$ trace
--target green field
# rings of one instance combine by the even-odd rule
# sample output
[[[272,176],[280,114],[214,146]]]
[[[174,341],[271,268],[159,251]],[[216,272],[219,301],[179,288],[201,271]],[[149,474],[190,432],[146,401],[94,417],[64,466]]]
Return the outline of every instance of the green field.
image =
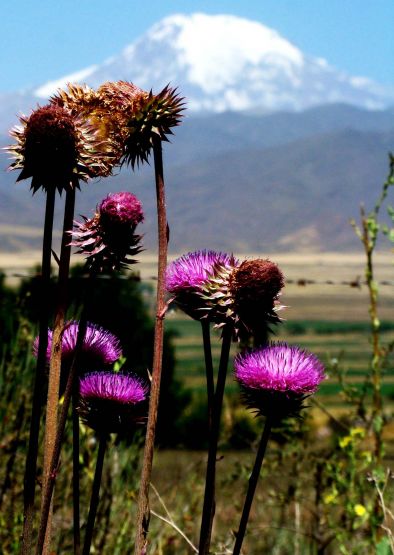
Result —
[[[366,375],[369,371],[371,358],[371,347],[369,337],[369,321],[348,321],[299,320],[295,322],[286,321],[275,329],[276,335],[271,338],[299,345],[315,353],[328,369],[329,377],[320,388],[317,398],[329,405],[342,405],[343,399],[339,394],[341,388],[336,376],[331,375],[329,369],[337,359],[345,375],[346,383],[355,387],[361,387]],[[176,352],[176,377],[195,392],[205,392],[205,370],[201,338],[201,323],[191,320],[178,311],[172,311],[166,319],[166,328],[173,333]],[[382,391],[385,396],[394,399],[394,364],[392,358],[384,374]],[[382,339],[385,344],[394,341],[394,322],[382,321]],[[217,331],[213,331],[212,340],[213,357],[217,365],[220,354],[220,337]],[[227,393],[236,393],[238,388],[230,374],[227,386]],[[232,355],[237,354],[237,345],[232,346]]]

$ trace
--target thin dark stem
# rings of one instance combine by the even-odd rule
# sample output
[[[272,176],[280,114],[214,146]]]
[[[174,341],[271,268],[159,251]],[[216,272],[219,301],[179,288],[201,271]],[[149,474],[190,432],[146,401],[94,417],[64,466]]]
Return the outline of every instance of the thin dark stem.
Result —
[[[214,394],[215,385],[214,384],[214,377],[212,355],[211,345],[210,330],[210,324],[208,319],[205,318],[201,320],[202,333],[204,352],[205,366],[206,370],[207,390],[208,414],[208,430],[211,430],[212,424]]]
[[[49,297],[48,293],[50,286],[52,237],[53,221],[55,201],[55,189],[49,189],[47,194],[43,240],[41,274],[40,302],[39,339],[32,404],[29,441],[24,478],[24,520],[20,555],[30,555],[31,547],[34,513],[35,489],[37,461],[39,444],[39,433],[43,392],[43,382],[45,374],[46,359],[48,340],[49,308]]]
[[[77,359],[83,343],[87,327],[86,314],[85,309],[81,316],[78,329],[78,333],[74,357],[68,377],[63,399],[63,403],[59,419],[59,423],[54,446],[53,455],[50,468],[50,478],[45,485],[43,492],[41,512],[41,518],[36,551],[36,555],[41,555],[43,548],[46,533],[48,518],[57,471],[59,463],[62,442],[75,380],[77,375],[78,367]]]
[[[365,275],[369,296],[369,311],[371,327],[372,358],[371,365],[372,375],[371,375],[373,390],[373,404],[372,421],[381,418],[383,407],[381,387],[382,373],[382,355],[380,331],[380,321],[378,315],[378,291],[375,280],[373,259],[375,246],[375,240],[371,239],[371,234],[368,225],[368,219],[363,208],[361,208],[362,240],[366,257]],[[381,460],[382,450],[382,443],[381,426],[373,426],[375,443],[375,455],[379,464]]]
[[[223,334],[221,354],[219,365],[218,375],[213,407],[212,420],[212,426],[210,432],[208,457],[203,508],[200,533],[199,550],[199,555],[208,555],[210,547],[213,521],[215,512],[215,493],[216,471],[216,464],[217,452],[220,428],[220,423],[224,392],[233,330],[232,325],[227,325],[223,330]]]
[[[162,147],[160,139],[155,139],[153,152],[154,157],[158,223],[158,273],[156,307],[156,319],[155,324],[152,375],[147,427],[137,510],[137,516],[135,546],[135,555],[140,555],[144,552],[149,524],[149,488],[151,477],[153,461],[155,437],[158,409],[162,367],[164,320],[166,307],[165,298],[165,273],[167,262],[167,224],[162,154]]]
[[[242,545],[245,534],[251,508],[260,473],[261,468],[265,453],[271,430],[272,424],[271,418],[267,417],[257,453],[253,469],[249,481],[248,488],[238,531],[236,535],[236,540],[234,548],[233,555],[239,555],[241,550]]]
[[[108,437],[105,433],[100,438],[95,472],[92,489],[89,512],[87,522],[84,543],[82,555],[89,555],[92,541],[95,521],[99,500],[99,494],[100,490],[103,466],[104,458],[106,450]]]
[[[63,229],[57,293],[57,303],[52,340],[47,402],[45,428],[43,482],[45,491],[45,485],[50,479],[50,469],[57,429],[58,409],[61,366],[62,337],[67,305],[68,281],[70,262],[71,249],[70,242],[70,233],[73,227],[73,223],[75,202],[75,189],[73,188],[67,191],[66,196]],[[50,552],[51,531],[51,509],[48,516],[47,536],[44,547],[44,555]]]
[[[73,445],[73,526],[74,548],[74,555],[80,555],[80,487],[79,464],[79,453],[80,455],[79,444],[80,437],[79,430],[79,417],[77,410],[79,395],[79,390],[77,380],[73,380],[74,382],[73,386],[72,401]]]

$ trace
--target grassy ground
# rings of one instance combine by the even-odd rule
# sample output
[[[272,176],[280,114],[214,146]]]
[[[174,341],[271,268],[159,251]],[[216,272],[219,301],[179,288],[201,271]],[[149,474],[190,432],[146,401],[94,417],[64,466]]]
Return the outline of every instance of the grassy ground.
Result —
[[[367,322],[353,322],[333,321],[329,323],[318,320],[298,320],[296,326],[289,322],[283,324],[278,331],[275,339],[288,341],[293,344],[297,344],[314,352],[328,367],[337,360],[346,373],[346,379],[349,384],[354,386],[361,385],[369,368],[371,347],[369,342]],[[173,312],[168,315],[167,322],[167,328],[175,333],[176,359],[176,375],[188,386],[199,391],[204,391],[205,385],[205,373],[201,339],[200,324],[187,318],[179,312]],[[325,403],[339,405],[342,399],[337,396],[340,387],[335,376],[331,375],[327,381],[320,388],[319,396]],[[385,370],[383,391],[385,395],[394,397],[394,366],[391,360],[391,365]],[[394,340],[394,324],[383,322],[385,328],[390,328],[382,334],[383,340],[388,342]],[[213,354],[217,362],[220,352],[220,340],[216,333],[213,342]],[[230,378],[227,391],[232,392],[237,390],[236,384]],[[232,349],[233,356],[237,351],[236,344]]]
[[[248,536],[245,542],[245,554],[303,555],[323,553],[321,546],[332,533],[337,539],[323,552],[327,555],[337,555],[345,523],[349,528],[349,548],[345,553],[371,554],[371,546],[363,543],[368,534],[367,527],[362,528],[362,517],[352,515],[354,503],[362,504],[372,514],[375,510],[373,486],[365,479],[370,469],[356,470],[363,481],[358,497],[350,498],[349,477],[346,472],[355,458],[349,446],[339,448],[327,410],[337,418],[348,410],[336,378],[331,374],[316,397],[318,404],[307,411],[307,433],[292,443],[280,442],[277,437],[270,443],[251,517]],[[353,280],[363,275],[362,256],[307,255],[271,256],[279,263],[288,281],[282,299],[287,308],[282,314],[286,321],[278,329],[277,339],[300,345],[314,351],[328,367],[336,358],[347,372],[348,383],[359,387],[368,371],[371,356],[366,287],[354,288],[339,282]],[[151,526],[152,552],[156,555],[187,555],[193,551],[175,529],[156,515],[169,519],[167,510],[181,530],[196,544],[200,522],[206,460],[205,451],[180,450],[174,451],[159,451],[155,456],[153,484],[159,494],[152,492],[152,515]],[[98,524],[97,553],[123,555],[132,543],[135,505],[139,477],[138,454],[112,443],[106,464]],[[245,450],[233,451],[225,448],[228,430],[233,430],[239,389],[229,374],[223,417],[223,439],[218,458],[217,503],[214,536],[214,553],[230,553],[256,446]],[[175,334],[176,360],[176,376],[195,393],[205,394],[205,376],[200,325],[178,312],[169,312],[165,326]],[[392,285],[382,285],[380,302],[384,341],[394,341],[394,293]],[[71,514],[60,506],[56,515],[57,553],[70,553]],[[83,486],[88,492],[92,477],[95,449],[92,437],[83,454]],[[384,377],[385,410],[392,413],[394,394],[394,362],[392,357]],[[6,260],[0,257],[0,266],[9,274],[28,272],[19,257]],[[380,257],[378,267],[378,280],[393,280],[392,258]],[[141,272],[143,281],[154,283],[155,261],[152,257],[142,257]],[[12,472],[19,470],[15,503],[20,506],[24,458],[19,450]],[[394,427],[389,424],[386,428],[386,465],[392,464],[394,452]],[[343,490],[328,467],[327,461],[343,472]],[[69,494],[69,474],[63,472],[58,490]],[[357,457],[367,454],[371,447],[368,438],[357,447]],[[216,363],[220,352],[220,339],[217,333],[213,340],[213,352]],[[325,483],[318,484],[320,461],[324,461]],[[14,529],[20,533],[20,511],[15,511]],[[0,523],[7,534],[10,520],[8,512]],[[107,537],[108,548],[100,549],[100,537]],[[296,285],[303,278],[317,282],[304,286]],[[244,419],[237,422],[242,434],[246,428]],[[338,516],[345,506],[344,518],[350,519],[348,525]],[[248,417],[259,430],[263,422]],[[63,468],[69,466],[68,453],[62,459]],[[16,442],[21,427],[15,422]],[[338,491],[333,502],[333,479]],[[337,282],[333,286],[325,283],[328,279]],[[15,554],[18,548],[3,552]],[[12,454],[6,453],[7,461],[12,460]],[[338,438],[348,433],[341,429]],[[18,370],[12,389],[16,388]],[[238,351],[234,344],[232,354]],[[30,252],[29,265],[33,263]]]

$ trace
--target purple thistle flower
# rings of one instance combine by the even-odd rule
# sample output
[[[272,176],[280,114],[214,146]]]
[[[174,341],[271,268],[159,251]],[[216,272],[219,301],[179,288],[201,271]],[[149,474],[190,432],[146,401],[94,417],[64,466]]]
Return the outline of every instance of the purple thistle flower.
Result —
[[[86,424],[97,431],[106,433],[117,432],[129,428],[132,424],[143,421],[143,412],[144,402],[147,398],[148,386],[138,377],[132,374],[126,374],[110,372],[96,372],[85,375],[80,381],[80,395],[79,412],[82,419]]]
[[[295,346],[289,346],[285,343],[277,343],[237,355],[234,362],[235,372],[235,377],[240,384],[248,405],[251,408],[257,409],[259,413],[280,419],[286,416],[299,414],[303,402],[306,397],[316,392],[319,385],[325,377],[324,367],[314,354],[310,353]]]
[[[196,319],[206,316],[208,312],[202,312],[202,308],[211,309],[202,297],[204,290],[204,286],[209,280],[213,280],[224,272],[229,273],[238,265],[238,261],[231,255],[226,253],[209,250],[199,250],[201,251],[190,252],[177,259],[168,266],[166,274],[166,290],[175,296],[175,301],[187,314]]]
[[[109,372],[94,372],[87,375],[80,380],[80,395],[85,399],[90,399],[94,398],[111,400],[124,404],[134,404],[145,401],[148,389],[141,379],[130,374],[124,374]]]
[[[269,389],[280,391],[307,394],[314,393],[324,376],[323,366],[314,355],[294,346],[289,346],[284,343],[272,344],[267,347],[251,351],[244,355],[240,354],[235,358],[236,377],[244,386],[257,389]]]
[[[78,361],[78,366],[85,370],[91,370],[112,364],[121,357],[122,353],[119,340],[113,334],[96,324],[88,323],[82,347]],[[74,356],[78,333],[79,322],[71,321],[66,323],[62,339],[62,364],[67,368],[72,362]],[[52,338],[53,334],[52,330],[48,330],[48,343],[46,357],[49,364],[51,354]],[[39,336],[34,340],[33,349],[33,353],[36,358],[38,353]]]
[[[131,258],[142,251],[140,244],[142,237],[135,233],[137,225],[144,220],[142,205],[136,196],[128,192],[119,192],[108,195],[99,205],[93,218],[89,219],[82,215],[84,222],[74,222],[75,229],[72,233],[73,240],[70,245],[78,247],[78,253],[85,255],[87,259],[87,265],[90,270],[97,272],[123,269],[137,261]]]
[[[216,265],[221,265],[231,267],[234,265],[235,260],[233,256],[226,253],[209,250],[199,250],[201,251],[190,252],[177,259],[168,266],[166,277],[166,286],[168,291],[175,294],[181,291],[189,289],[197,289],[210,277],[214,274]]]

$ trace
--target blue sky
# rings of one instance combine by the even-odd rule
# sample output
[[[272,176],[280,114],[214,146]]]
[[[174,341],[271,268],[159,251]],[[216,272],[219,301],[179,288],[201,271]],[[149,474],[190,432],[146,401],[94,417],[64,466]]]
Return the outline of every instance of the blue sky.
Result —
[[[161,18],[174,13],[190,13],[198,11],[213,14],[228,13],[256,20],[275,29],[306,53],[326,58],[330,64],[351,74],[369,77],[394,88],[394,0],[151,0],[147,1],[115,0],[2,0],[1,8],[0,57],[0,92],[8,92],[35,86],[102,61],[120,51]]]

